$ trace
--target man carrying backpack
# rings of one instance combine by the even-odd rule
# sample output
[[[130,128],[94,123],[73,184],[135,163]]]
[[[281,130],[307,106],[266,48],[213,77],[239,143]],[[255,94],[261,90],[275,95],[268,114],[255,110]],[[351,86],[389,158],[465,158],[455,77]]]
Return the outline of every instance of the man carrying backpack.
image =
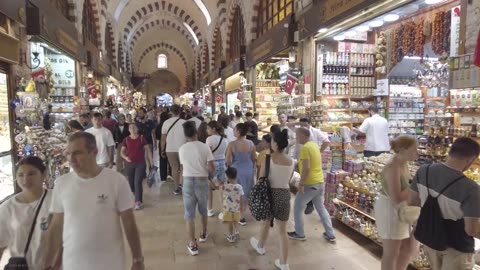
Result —
[[[474,255],[474,237],[480,236],[480,189],[478,184],[464,176],[463,172],[477,159],[480,153],[480,147],[477,142],[469,138],[459,138],[452,144],[446,163],[435,163],[419,169],[411,185],[409,204],[423,207],[414,232],[415,238],[425,246],[425,250],[433,270],[468,269],[472,269],[475,264]]]

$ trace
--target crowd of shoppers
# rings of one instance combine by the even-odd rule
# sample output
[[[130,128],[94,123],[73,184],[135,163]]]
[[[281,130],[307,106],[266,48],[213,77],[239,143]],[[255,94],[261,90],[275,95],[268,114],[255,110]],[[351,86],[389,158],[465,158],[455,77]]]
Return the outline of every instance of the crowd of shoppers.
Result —
[[[268,134],[258,143],[258,126],[254,114],[247,112],[244,118],[238,107],[234,109],[235,117],[227,115],[224,106],[214,120],[203,117],[199,105],[191,107],[176,105],[155,111],[142,108],[125,116],[115,108],[91,114],[84,114],[68,123],[70,134],[65,153],[73,172],[60,176],[53,191],[44,189],[47,168],[39,157],[24,157],[16,166],[16,179],[22,191],[0,205],[0,258],[6,248],[14,256],[25,256],[31,269],[121,269],[125,269],[124,237],[130,246],[132,257],[130,269],[144,269],[144,258],[133,211],[144,208],[143,185],[148,173],[156,169],[153,158],[154,150],[159,152],[160,181],[173,180],[175,195],[182,195],[188,239],[187,248],[191,255],[199,255],[199,243],[209,241],[208,218],[217,215],[226,225],[226,241],[233,243],[239,240],[240,228],[250,217],[247,203],[256,180],[269,182],[271,193],[271,212],[267,219],[262,220],[258,236],[249,238],[251,246],[256,253],[263,256],[267,251],[265,247],[272,221],[278,232],[279,258],[274,262],[277,269],[288,270],[288,239],[306,241],[304,215],[316,210],[324,227],[323,237],[329,242],[335,242],[336,238],[331,219],[324,205],[325,187],[321,154],[330,144],[328,135],[312,126],[308,118],[290,119],[283,113],[278,116],[279,125],[271,125]],[[378,155],[391,149],[394,154],[381,173],[381,190],[375,205],[376,226],[383,245],[382,270],[405,270],[418,250],[419,242],[423,244],[433,270],[470,269],[474,266],[474,237],[479,236],[480,194],[478,185],[465,177],[462,172],[468,168],[480,154],[480,147],[475,140],[459,137],[452,145],[446,162],[421,167],[412,179],[407,164],[417,159],[417,144],[413,137],[399,136],[386,147],[383,139],[379,141],[379,131],[384,123],[375,107],[371,107],[372,118],[364,123],[357,132],[367,134],[367,145],[382,144],[368,149],[367,155]],[[438,228],[427,219],[433,216],[425,214],[437,205],[441,223],[446,232],[441,238],[444,247],[439,249],[428,230]],[[399,213],[407,205],[423,207],[415,227],[404,221]],[[295,168],[300,172],[300,179],[292,208],[290,187]],[[196,208],[201,216],[201,230],[197,237],[195,229]],[[294,231],[286,232],[291,209],[293,210]],[[221,209],[213,210],[216,189],[218,194]],[[32,241],[27,245],[30,228],[32,232]]]

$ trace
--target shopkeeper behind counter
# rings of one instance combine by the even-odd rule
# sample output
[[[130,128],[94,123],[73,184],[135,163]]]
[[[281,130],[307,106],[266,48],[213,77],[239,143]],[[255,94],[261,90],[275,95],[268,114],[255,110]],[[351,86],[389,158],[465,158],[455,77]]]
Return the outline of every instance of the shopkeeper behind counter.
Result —
[[[373,105],[369,107],[369,112],[370,116],[363,121],[362,125],[358,128],[353,127],[353,130],[357,133],[366,135],[366,142],[364,150],[364,156],[367,157],[376,156],[390,151],[389,137],[388,136],[389,130],[388,121],[383,117],[378,114],[378,108]]]

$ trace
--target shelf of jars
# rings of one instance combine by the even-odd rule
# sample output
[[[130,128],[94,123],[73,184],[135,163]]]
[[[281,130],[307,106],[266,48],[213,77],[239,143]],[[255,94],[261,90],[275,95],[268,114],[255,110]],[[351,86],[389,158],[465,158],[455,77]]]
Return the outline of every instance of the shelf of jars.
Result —
[[[414,136],[418,136],[424,134],[425,110],[425,101],[421,89],[412,86],[391,84],[390,87],[390,96],[388,102],[388,111],[389,133],[392,137],[395,137],[402,134],[406,134]]]
[[[255,102],[255,106],[256,112],[258,112],[260,116],[260,120],[266,122],[267,118],[271,118],[272,120],[276,119],[278,114],[277,109],[278,105],[284,103],[288,103],[289,95],[282,91],[279,80],[256,80]]]

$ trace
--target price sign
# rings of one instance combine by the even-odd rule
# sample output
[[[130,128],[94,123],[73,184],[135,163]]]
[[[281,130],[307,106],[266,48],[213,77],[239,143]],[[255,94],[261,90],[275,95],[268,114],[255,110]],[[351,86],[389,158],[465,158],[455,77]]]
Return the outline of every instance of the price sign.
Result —
[[[46,56],[51,64],[53,75],[54,87],[66,87],[70,88],[76,86],[75,73],[75,61],[67,56],[59,54],[47,54]]]

